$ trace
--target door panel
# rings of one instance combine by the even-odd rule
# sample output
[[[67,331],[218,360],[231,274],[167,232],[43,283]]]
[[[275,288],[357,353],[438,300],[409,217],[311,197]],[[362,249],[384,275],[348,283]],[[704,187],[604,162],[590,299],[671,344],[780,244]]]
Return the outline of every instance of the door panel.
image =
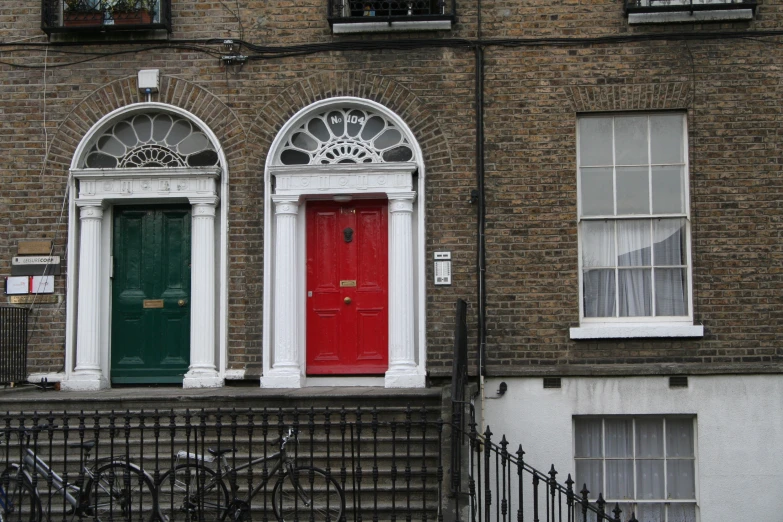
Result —
[[[166,207],[116,207],[114,214],[113,239],[114,270],[112,288],[111,376],[114,383],[180,383],[189,365],[190,339],[190,316],[189,312],[190,284],[190,206]]]
[[[387,202],[383,200],[340,203],[329,201],[308,202],[307,210],[307,373],[311,375],[338,374],[382,374],[388,369]]]

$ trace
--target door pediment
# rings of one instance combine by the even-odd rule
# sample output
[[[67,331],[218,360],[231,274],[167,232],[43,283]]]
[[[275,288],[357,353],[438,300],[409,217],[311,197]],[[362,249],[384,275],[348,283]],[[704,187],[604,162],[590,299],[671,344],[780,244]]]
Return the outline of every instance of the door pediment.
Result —
[[[209,168],[141,168],[119,169],[73,169],[72,174],[78,182],[78,194],[77,201],[87,200],[91,201],[116,200],[141,200],[165,198],[192,198],[217,196],[220,168]]]
[[[275,195],[302,195],[369,194],[389,194],[409,192],[413,191],[413,174],[418,170],[415,163],[391,163],[387,164],[350,164],[279,166],[271,167],[270,172],[275,180]]]

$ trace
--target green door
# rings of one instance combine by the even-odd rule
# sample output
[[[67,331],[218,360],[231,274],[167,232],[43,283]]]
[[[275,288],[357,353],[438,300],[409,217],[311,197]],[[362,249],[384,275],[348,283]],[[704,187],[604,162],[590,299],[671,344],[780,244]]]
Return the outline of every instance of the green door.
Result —
[[[189,206],[163,207],[115,207],[113,227],[112,331],[111,338],[111,379],[113,383],[181,383],[189,365],[190,341],[190,235],[191,214]]]

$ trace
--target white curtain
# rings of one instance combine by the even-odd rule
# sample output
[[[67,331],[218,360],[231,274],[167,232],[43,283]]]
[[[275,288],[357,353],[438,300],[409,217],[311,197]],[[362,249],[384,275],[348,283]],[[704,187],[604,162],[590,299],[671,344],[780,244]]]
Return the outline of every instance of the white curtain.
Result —
[[[685,242],[686,224],[684,219],[642,219],[610,221],[582,222],[582,248],[584,317],[644,317],[653,315],[653,294],[655,294],[655,316],[678,316],[687,315],[687,272]]]
[[[646,316],[652,315],[652,285],[650,269],[622,269],[618,270],[619,302],[619,315],[623,317]],[[627,220],[618,222],[617,242],[618,248],[618,266],[623,267],[649,267],[651,263],[650,220]]]
[[[584,221],[582,225],[582,264],[585,269],[583,277],[584,317],[611,317],[615,316],[615,239],[615,223],[611,221]]]

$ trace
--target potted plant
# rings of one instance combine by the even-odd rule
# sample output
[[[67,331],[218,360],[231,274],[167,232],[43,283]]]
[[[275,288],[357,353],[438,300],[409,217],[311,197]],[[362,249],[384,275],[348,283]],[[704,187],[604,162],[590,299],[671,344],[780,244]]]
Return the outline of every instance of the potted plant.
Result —
[[[154,23],[154,9],[158,0],[114,0],[109,7],[109,11],[113,20],[115,25],[122,25],[137,24],[142,25]]]
[[[104,18],[104,14],[100,0],[64,0],[63,7],[63,25],[67,27],[78,27],[99,26],[103,24]]]

